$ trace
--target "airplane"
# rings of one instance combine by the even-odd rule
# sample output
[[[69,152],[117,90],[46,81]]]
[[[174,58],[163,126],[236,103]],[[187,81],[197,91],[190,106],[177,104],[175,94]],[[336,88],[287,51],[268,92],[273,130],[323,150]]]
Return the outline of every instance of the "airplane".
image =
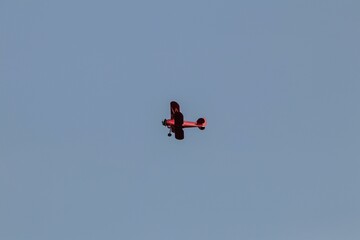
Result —
[[[205,118],[200,118],[195,122],[188,121],[184,121],[184,119],[183,115],[180,111],[180,106],[177,102],[173,101],[170,104],[170,109],[171,119],[163,119],[162,124],[170,129],[168,135],[170,137],[172,136],[171,132],[175,133],[175,139],[180,140],[184,139],[184,133],[183,128],[188,128],[197,127],[201,130],[204,130],[207,125],[207,122]]]

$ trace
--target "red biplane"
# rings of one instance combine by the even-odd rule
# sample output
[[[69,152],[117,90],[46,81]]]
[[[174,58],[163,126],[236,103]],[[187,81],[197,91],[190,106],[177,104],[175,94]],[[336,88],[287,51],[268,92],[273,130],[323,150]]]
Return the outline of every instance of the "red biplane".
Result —
[[[186,128],[197,127],[201,130],[204,130],[207,125],[207,122],[205,118],[200,118],[195,122],[188,121],[184,121],[184,119],[183,115],[180,111],[180,107],[178,103],[174,101],[170,102],[170,107],[171,119],[163,119],[162,124],[170,129],[168,136],[171,137],[171,132],[175,133],[175,138],[179,140],[185,139],[184,138],[184,133],[183,128]]]

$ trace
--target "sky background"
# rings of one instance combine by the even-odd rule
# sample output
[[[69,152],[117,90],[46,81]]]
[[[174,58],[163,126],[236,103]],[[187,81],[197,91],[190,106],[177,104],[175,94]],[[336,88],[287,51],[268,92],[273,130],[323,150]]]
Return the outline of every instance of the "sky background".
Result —
[[[0,240],[127,239],[181,240],[185,239],[310,240],[360,239],[360,1],[338,0],[209,1],[197,0],[172,1],[158,0],[151,1],[25,0],[1,0],[0,5]],[[160,124],[162,120],[169,117],[170,100],[177,100],[187,121],[205,116],[208,121],[207,130],[187,129],[183,142],[167,137],[167,129]]]

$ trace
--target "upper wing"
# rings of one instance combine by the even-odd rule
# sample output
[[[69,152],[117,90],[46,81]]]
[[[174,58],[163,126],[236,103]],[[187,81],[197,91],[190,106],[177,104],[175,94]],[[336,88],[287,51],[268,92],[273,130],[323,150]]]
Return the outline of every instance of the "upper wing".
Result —
[[[174,115],[176,112],[180,112],[180,107],[178,103],[174,101],[173,100],[170,104],[170,107],[171,119],[174,119]]]
[[[183,118],[183,114],[180,112],[176,112],[173,114],[174,124],[176,127],[180,127],[180,128],[182,127],[184,122]]]

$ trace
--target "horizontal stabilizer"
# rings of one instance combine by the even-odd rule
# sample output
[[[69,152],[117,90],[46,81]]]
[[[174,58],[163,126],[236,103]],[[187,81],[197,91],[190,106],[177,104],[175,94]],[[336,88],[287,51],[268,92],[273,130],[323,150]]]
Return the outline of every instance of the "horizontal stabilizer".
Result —
[[[205,118],[199,118],[196,123],[197,123],[198,127],[200,130],[204,130],[207,124],[207,122]]]

